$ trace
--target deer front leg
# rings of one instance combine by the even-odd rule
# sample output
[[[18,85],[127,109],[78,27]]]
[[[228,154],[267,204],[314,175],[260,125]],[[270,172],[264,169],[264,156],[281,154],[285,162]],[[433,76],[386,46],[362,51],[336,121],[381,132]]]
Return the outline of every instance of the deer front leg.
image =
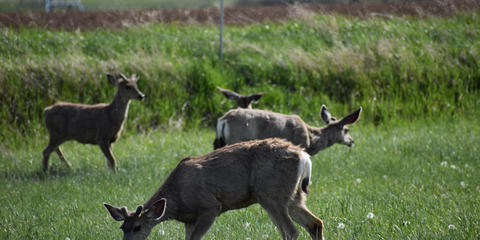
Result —
[[[103,141],[99,143],[99,145],[107,160],[107,166],[112,170],[115,172],[116,170],[116,161],[113,155],[111,148],[111,143]]]
[[[42,164],[43,168],[43,171],[47,171],[48,169],[48,163],[51,152],[55,149],[56,146],[52,146],[50,143],[43,151],[43,160]]]
[[[214,207],[214,208],[207,209],[202,212],[197,218],[195,222],[195,223],[190,226],[185,225],[186,229],[186,233],[187,235],[190,231],[190,236],[186,236],[186,240],[200,240],[206,233],[214,222],[219,213],[219,209],[218,207]]]
[[[43,170],[46,171],[48,170],[48,164],[51,153],[53,151],[59,148],[59,145],[63,142],[54,138],[50,137],[49,143],[47,147],[44,149],[43,154]]]
[[[192,223],[185,223],[185,240],[189,240],[190,239],[195,225]]]

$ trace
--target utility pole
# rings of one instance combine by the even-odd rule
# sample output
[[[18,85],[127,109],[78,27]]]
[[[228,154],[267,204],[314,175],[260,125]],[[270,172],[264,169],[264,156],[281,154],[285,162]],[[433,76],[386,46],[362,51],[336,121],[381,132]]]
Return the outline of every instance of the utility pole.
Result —
[[[224,11],[223,0],[220,0],[220,34],[219,39],[220,37],[219,43],[220,41],[219,53],[219,57],[222,62],[223,60],[223,36],[224,16]]]

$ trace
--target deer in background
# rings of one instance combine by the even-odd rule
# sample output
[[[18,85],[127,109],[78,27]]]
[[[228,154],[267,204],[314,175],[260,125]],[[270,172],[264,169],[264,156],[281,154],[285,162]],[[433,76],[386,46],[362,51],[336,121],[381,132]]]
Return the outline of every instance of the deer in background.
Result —
[[[217,87],[219,91],[223,93],[226,98],[233,101],[236,101],[238,109],[239,108],[246,108],[251,109],[252,107],[252,102],[257,102],[259,101],[261,97],[265,95],[265,93],[258,93],[247,95],[242,95],[232,91],[218,87]]]
[[[163,184],[149,200],[136,208],[136,211],[128,211],[126,207],[117,207],[103,203],[115,221],[123,221],[121,228],[124,234],[123,240],[137,240],[146,239],[153,227],[164,221],[173,219],[185,223],[185,240],[199,240],[204,236],[219,215],[227,211],[244,208],[257,202],[265,209],[285,240],[297,239],[299,233],[292,220],[298,223],[308,231],[312,239],[317,240],[323,239],[323,223],[307,209],[305,202],[311,177],[312,164],[309,155],[299,147],[281,139],[267,139],[243,142],[221,148],[203,156],[186,158],[182,160],[167,178]]]
[[[332,116],[323,104],[321,110],[321,118],[327,125],[321,128],[309,126],[298,115],[289,115],[262,110],[250,109],[237,109],[231,110],[218,119],[214,144],[214,149],[239,142],[256,139],[262,139],[275,137],[282,138],[302,147],[311,155],[313,155],[326,148],[331,146],[335,143],[339,143],[351,147],[355,144],[353,138],[350,136],[348,126],[355,123],[359,119],[362,109],[361,107],[357,110],[339,120]]]
[[[43,152],[43,169],[45,172],[48,168],[49,157],[52,151],[56,151],[60,159],[70,168],[71,165],[64,156],[59,146],[66,141],[75,140],[81,143],[95,144],[99,145],[107,160],[107,166],[111,169],[115,171],[116,167],[116,161],[112,153],[111,146],[120,136],[124,123],[128,113],[128,109],[131,99],[143,100],[145,96],[137,87],[138,78],[134,75],[129,79],[122,74],[114,75],[107,74],[107,78],[109,83],[117,87],[116,95],[111,103],[91,105],[79,104],[60,102],[45,108],[44,115],[47,129],[49,133],[49,141],[48,145]]]

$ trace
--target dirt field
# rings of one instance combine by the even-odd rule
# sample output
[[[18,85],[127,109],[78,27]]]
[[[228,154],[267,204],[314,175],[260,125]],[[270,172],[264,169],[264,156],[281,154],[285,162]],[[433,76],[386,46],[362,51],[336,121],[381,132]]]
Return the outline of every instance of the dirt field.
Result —
[[[47,13],[41,12],[24,12],[0,13],[0,26],[17,28],[21,26],[71,30],[83,30],[99,28],[119,28],[138,24],[156,22],[167,22],[217,24],[219,20],[219,8],[205,8],[203,9],[184,9],[150,10],[112,11],[87,11],[83,12],[67,11]],[[309,4],[282,6],[225,8],[225,24],[238,25],[255,23],[267,21],[279,21],[298,17],[307,11],[363,17],[389,17],[393,15],[435,16],[449,16],[459,11],[480,11],[480,0],[438,0],[434,1],[424,1],[412,3],[361,3],[339,4]]]

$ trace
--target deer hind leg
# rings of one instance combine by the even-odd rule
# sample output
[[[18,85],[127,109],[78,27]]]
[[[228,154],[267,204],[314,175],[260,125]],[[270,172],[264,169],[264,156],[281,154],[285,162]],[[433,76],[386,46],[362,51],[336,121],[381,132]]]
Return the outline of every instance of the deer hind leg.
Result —
[[[274,223],[280,231],[282,236],[282,240],[294,240],[298,238],[299,233],[292,221],[288,213],[287,204],[283,204],[277,201],[278,199],[267,200],[263,200],[259,199],[258,201],[261,206],[265,209]]]
[[[116,161],[113,155],[111,148],[111,144],[107,142],[103,142],[99,144],[100,148],[104,154],[107,160],[107,166],[112,170],[115,172],[116,170]]]
[[[323,240],[323,222],[308,210],[304,203],[304,193],[298,192],[295,200],[290,203],[288,208],[290,216],[292,216],[293,220],[299,224],[307,230],[313,240]]]
[[[52,151],[56,150],[58,147],[62,142],[63,141],[58,141],[52,140],[51,136],[47,147],[43,150],[43,160],[42,164],[43,166],[43,170],[46,171],[48,170],[48,164],[50,156]]]
[[[71,168],[71,164],[65,157],[59,146],[55,149],[55,150],[57,154],[61,160],[62,161],[63,161],[68,168]]]

